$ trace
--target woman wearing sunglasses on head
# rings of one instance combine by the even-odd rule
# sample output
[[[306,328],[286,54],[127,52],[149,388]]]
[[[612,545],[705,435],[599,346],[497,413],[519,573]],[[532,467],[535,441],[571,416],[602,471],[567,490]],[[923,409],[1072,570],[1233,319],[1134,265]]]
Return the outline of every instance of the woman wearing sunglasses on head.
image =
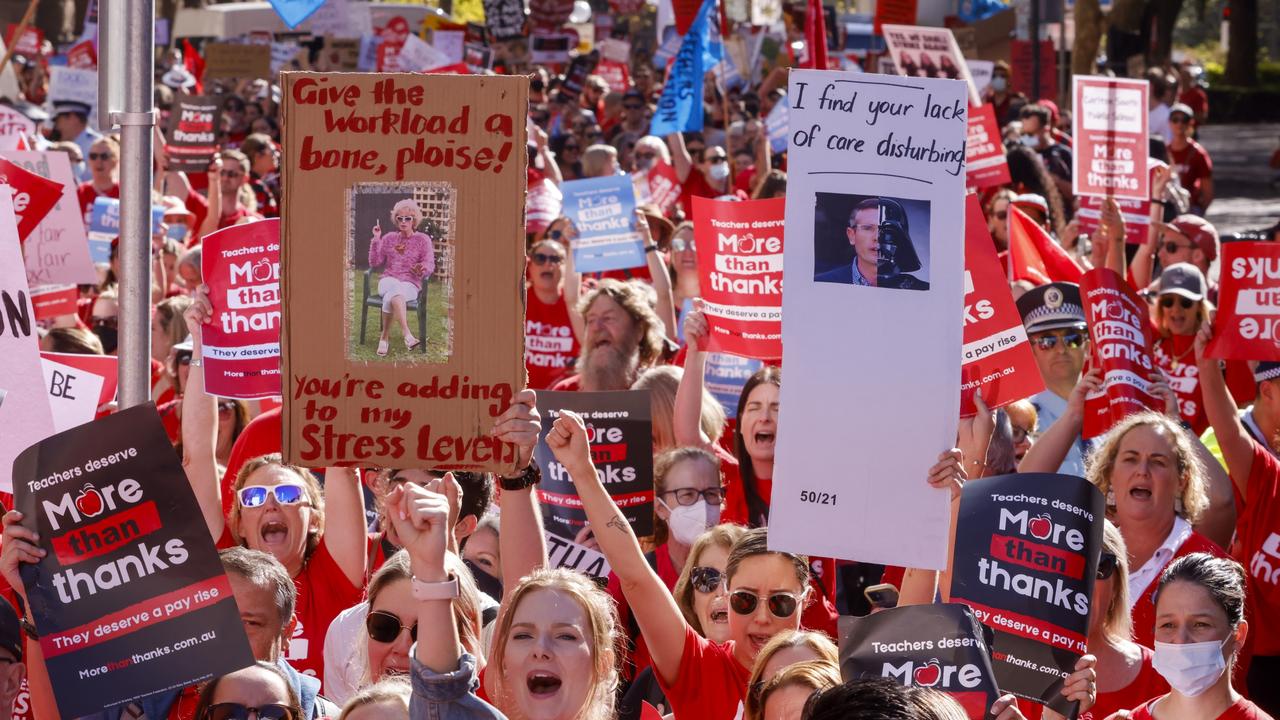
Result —
[[[366,524],[362,491],[354,471],[329,468],[323,492],[312,471],[286,464],[278,453],[252,458],[240,468],[232,488],[234,500],[228,517],[223,514],[216,457],[217,400],[204,392],[201,334],[203,323],[213,321],[207,286],[199,287],[185,315],[192,342],[192,359],[183,397],[182,422],[183,464],[209,529],[219,547],[238,545],[269,553],[279,560],[294,580],[299,595],[296,610],[298,626],[286,650],[286,660],[298,670],[323,679],[323,641],[330,623],[341,611],[360,601],[366,566]]]
[[[529,378],[529,387],[535,390],[546,389],[571,371],[581,349],[580,338],[584,331],[582,315],[577,309],[576,296],[573,302],[566,302],[565,281],[565,264],[569,253],[567,243],[547,237],[532,244],[528,253],[525,332],[525,363]],[[562,228],[555,228],[552,232],[561,233]]]
[[[260,661],[240,670],[213,678],[202,688],[194,716],[198,720],[302,720],[303,716],[299,701],[287,679],[279,668],[270,663]]]

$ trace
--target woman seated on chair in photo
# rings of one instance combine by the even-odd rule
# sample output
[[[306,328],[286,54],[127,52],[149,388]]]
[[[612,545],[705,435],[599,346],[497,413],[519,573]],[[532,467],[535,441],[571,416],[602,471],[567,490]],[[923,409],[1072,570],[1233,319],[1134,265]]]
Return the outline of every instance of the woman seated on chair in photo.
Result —
[[[384,234],[379,221],[375,223],[369,248],[369,267],[376,268],[384,265],[378,285],[378,292],[382,298],[382,328],[377,351],[378,356],[386,356],[389,349],[389,334],[393,321],[399,324],[406,349],[412,350],[425,340],[413,336],[408,323],[407,304],[417,298],[426,279],[435,271],[434,249],[431,236],[416,229],[424,218],[415,200],[405,199],[396,203],[390,214],[397,230]]]

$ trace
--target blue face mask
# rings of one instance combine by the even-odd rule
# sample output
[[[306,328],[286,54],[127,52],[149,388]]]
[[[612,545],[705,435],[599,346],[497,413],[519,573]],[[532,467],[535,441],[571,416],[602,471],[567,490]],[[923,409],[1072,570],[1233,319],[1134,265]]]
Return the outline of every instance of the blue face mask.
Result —
[[[1004,92],[1007,88],[1007,79],[1003,76],[993,76],[990,82],[990,85],[993,90],[997,92]]]

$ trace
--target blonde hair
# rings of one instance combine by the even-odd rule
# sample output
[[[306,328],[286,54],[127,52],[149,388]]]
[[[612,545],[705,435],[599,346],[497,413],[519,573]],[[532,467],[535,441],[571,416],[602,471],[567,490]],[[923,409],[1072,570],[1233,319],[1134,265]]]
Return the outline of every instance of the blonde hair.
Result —
[[[404,717],[408,718],[410,701],[412,694],[412,687],[409,678],[396,676],[384,679],[360,690],[350,697],[342,709],[338,720],[344,720],[358,708],[385,702],[399,702],[404,712]]]
[[[678,465],[688,462],[705,462],[718,483],[722,485],[724,478],[718,458],[707,450],[697,447],[677,447],[662,452],[654,458],[653,467],[654,497],[659,498],[668,490],[666,481],[670,472]],[[654,544],[659,545],[668,542],[669,532],[667,524],[657,513],[655,502],[654,523]],[[674,508],[674,503],[668,503],[669,508]]]
[[[180,295],[167,298],[157,304],[154,311],[169,347],[180,343],[187,337],[188,333],[184,317],[184,313],[194,300],[189,296]]]
[[[313,511],[308,529],[308,538],[304,555],[304,562],[309,559],[322,538],[324,529],[324,498],[318,482],[313,474],[305,468],[285,463],[280,453],[271,453],[248,460],[241,468],[233,485],[233,500],[228,520],[228,526],[234,540],[241,546],[248,547],[247,543],[236,531],[241,518],[241,506],[239,500],[239,492],[245,485],[249,477],[258,470],[267,467],[277,468],[295,475],[305,489],[309,504]]]
[[[652,135],[646,135],[637,140],[633,149],[633,153],[641,148],[646,148],[652,151],[665,163],[670,164],[671,162],[670,152],[664,141],[659,137]]]
[[[691,573],[701,560],[702,555],[709,547],[716,546],[722,548],[728,553],[746,532],[746,527],[734,524],[721,524],[712,527],[701,534],[692,545],[685,564],[672,591],[678,607],[687,622],[700,635],[706,636],[705,630],[701,625],[693,606],[693,596],[694,590],[691,580]]]
[[[483,622],[480,592],[470,571],[457,555],[447,551],[445,555],[445,569],[458,580],[459,594],[451,603],[460,642],[469,653],[477,658],[478,663],[483,661],[483,643],[479,640]],[[387,559],[368,582],[366,606],[371,612],[377,598],[384,590],[397,581],[409,581],[412,577],[410,562],[407,550],[401,549]],[[368,644],[370,640],[366,626],[362,625],[358,635],[356,660],[361,666],[361,686],[380,682],[381,678],[371,677],[372,669],[368,662]],[[411,618],[401,618],[402,624],[411,625]]]
[[[789,686],[796,685],[808,688],[812,691],[822,690],[842,684],[838,665],[834,662],[826,660],[801,662],[788,666],[769,679],[764,681],[757,693],[753,684],[748,693],[745,714],[746,720],[761,720],[764,716],[764,710],[768,699],[773,693]]]
[[[618,154],[616,149],[609,145],[597,144],[589,146],[583,153],[582,158],[583,175],[588,178],[601,176],[610,159],[616,159]]]
[[[396,218],[402,211],[412,214],[415,219],[414,225],[415,229],[422,223],[424,217],[421,209],[415,200],[409,198],[405,198],[397,202],[391,210],[390,215],[394,227],[399,227]]]
[[[619,654],[619,638],[615,608],[612,598],[590,579],[577,571],[539,569],[524,578],[503,598],[501,611],[493,637],[488,670],[495,674],[496,706],[506,714],[512,714],[503,706],[509,706],[513,699],[507,687],[508,681],[505,665],[505,652],[516,610],[525,597],[538,590],[555,590],[572,597],[584,611],[588,625],[582,632],[593,654],[592,693],[574,716],[582,720],[607,720],[613,717],[619,677],[616,665]]]
[[[1038,428],[1038,413],[1033,403],[1028,399],[1024,398],[1008,405],[1004,409],[1012,421],[1025,419],[1030,421],[1028,424],[1030,431],[1035,432]]]
[[[1159,300],[1166,295],[1178,295],[1175,293],[1165,293],[1157,296],[1154,312],[1154,322],[1161,338],[1170,338],[1172,333],[1165,328],[1165,318],[1167,311]],[[1194,330],[1198,330],[1209,318],[1213,310],[1213,306],[1206,296],[1195,304],[1196,321]]]
[[[1111,596],[1105,599],[1106,604],[1102,622],[1102,633],[1112,644],[1131,640],[1132,630],[1132,618],[1130,610],[1128,579],[1129,570],[1126,545],[1118,527],[1109,520],[1104,520],[1102,551],[1112,554],[1116,557],[1116,567],[1110,579],[1111,585]],[[1102,602],[1103,598],[1095,597],[1094,603]]]
[[[674,419],[676,394],[683,375],[683,368],[671,365],[658,365],[642,372],[632,386],[634,390],[646,389],[650,391],[651,419],[656,450],[673,448],[677,444],[674,435]],[[718,442],[724,431],[727,421],[726,413],[721,405],[703,386],[702,393],[700,427],[703,433],[713,442]]]
[[[781,632],[771,638],[757,655],[752,668],[745,705],[748,718],[758,719],[762,716],[765,699],[765,689],[771,686],[776,689],[784,683],[778,682],[783,674],[782,670],[777,671],[773,677],[763,677],[764,670],[774,655],[786,649],[805,647],[810,649],[818,656],[817,660],[798,664],[811,664],[828,665],[833,669],[839,685],[839,653],[833,642],[823,633],[808,631],[794,630]],[[816,684],[814,689],[821,689]]]
[[[1086,478],[1106,496],[1109,509],[1115,505],[1112,496],[1111,476],[1123,438],[1131,431],[1139,427],[1150,427],[1164,432],[1173,451],[1176,470],[1183,486],[1179,497],[1182,507],[1180,511],[1175,505],[1175,513],[1194,525],[1208,506],[1206,471],[1183,428],[1177,422],[1164,415],[1148,409],[1128,416],[1104,435],[1086,461]]]

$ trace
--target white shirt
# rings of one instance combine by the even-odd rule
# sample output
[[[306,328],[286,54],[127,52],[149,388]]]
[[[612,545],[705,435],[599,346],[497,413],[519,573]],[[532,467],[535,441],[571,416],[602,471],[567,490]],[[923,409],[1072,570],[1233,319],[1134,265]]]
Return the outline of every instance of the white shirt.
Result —
[[[1040,434],[1045,431],[1065,413],[1067,405],[1067,401],[1059,396],[1051,390],[1046,389],[1031,398],[1031,402],[1037,411],[1037,417]],[[1085,477],[1085,470],[1082,449],[1082,442],[1078,437],[1071,447],[1058,470],[1059,473]]]
[[[1170,108],[1167,104],[1162,103],[1149,110],[1149,135],[1158,135],[1163,138],[1166,144],[1172,141],[1172,130],[1169,122],[1170,112]]]
[[[1130,605],[1132,609],[1151,584],[1155,582],[1178,548],[1189,538],[1193,531],[1191,525],[1180,516],[1175,516],[1174,524],[1169,535],[1143,566],[1129,573]]]

